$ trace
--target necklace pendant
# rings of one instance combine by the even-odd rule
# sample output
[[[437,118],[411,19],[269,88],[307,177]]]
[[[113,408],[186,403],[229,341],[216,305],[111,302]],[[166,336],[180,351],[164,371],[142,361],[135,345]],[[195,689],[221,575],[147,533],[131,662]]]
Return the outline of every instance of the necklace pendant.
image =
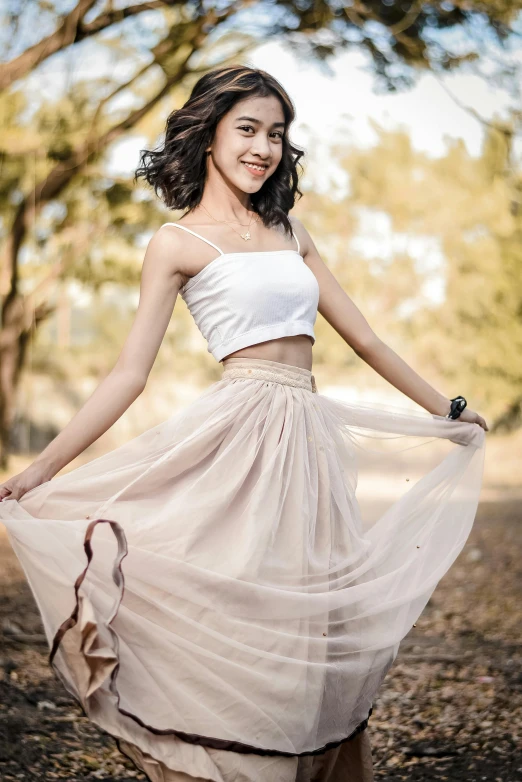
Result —
[[[250,239],[251,238],[250,233],[248,230],[245,234],[240,234],[242,239],[243,238],[246,241]]]

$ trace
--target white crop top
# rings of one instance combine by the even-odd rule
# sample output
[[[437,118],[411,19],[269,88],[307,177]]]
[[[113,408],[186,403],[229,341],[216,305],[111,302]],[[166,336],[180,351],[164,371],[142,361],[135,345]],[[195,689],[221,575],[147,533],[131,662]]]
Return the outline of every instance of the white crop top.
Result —
[[[314,328],[319,297],[319,286],[315,276],[305,263],[299,251],[299,243],[296,234],[297,250],[283,250],[223,253],[216,245],[188,228],[177,223],[165,223],[187,231],[215,248],[221,254],[208,263],[181,288],[180,292],[197,326],[207,342],[209,352],[219,361],[236,350],[279,337],[307,334],[315,344]]]

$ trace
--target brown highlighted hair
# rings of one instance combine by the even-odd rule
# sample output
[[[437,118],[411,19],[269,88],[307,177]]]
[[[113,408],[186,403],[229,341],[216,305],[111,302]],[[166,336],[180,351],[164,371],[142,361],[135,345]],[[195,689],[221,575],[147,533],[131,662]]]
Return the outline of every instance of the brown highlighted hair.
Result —
[[[295,115],[294,106],[288,94],[277,80],[265,71],[241,65],[229,65],[210,70],[196,82],[186,103],[167,117],[164,144],[153,150],[141,150],[140,165],[135,171],[134,182],[141,176],[153,187],[155,192],[169,208],[191,211],[198,205],[202,197],[206,178],[206,149],[212,143],[218,122],[238,101],[253,97],[265,97],[273,95],[280,100],[286,124],[282,140],[283,148],[281,160],[276,170],[264,183],[258,192],[251,195],[252,204],[265,226],[282,225],[286,234],[291,235],[291,225],[287,215],[296,201],[296,195],[303,196],[298,187],[297,166],[302,167],[299,161],[304,153],[290,142],[288,132]]]

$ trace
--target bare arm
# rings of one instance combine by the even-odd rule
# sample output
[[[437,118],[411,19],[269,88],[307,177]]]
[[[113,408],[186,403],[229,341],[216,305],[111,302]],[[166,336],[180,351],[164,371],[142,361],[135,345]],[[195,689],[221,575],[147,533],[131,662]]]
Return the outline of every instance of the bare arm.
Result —
[[[300,221],[292,217],[301,245],[304,259],[314,274],[319,284],[320,290],[318,310],[354,351],[379,374],[395,387],[432,414],[446,416],[450,410],[450,399],[439,392],[427,382],[375,334],[367,321],[322,260],[312,239]],[[466,408],[460,419],[480,423],[487,429],[484,419]]]
[[[147,248],[142,268],[139,303],[136,316],[122,350],[113,368],[98,386],[90,397],[54,440],[42,451],[27,470],[34,479],[25,482],[25,489],[32,481],[43,482],[51,478],[110,428],[143,391],[169,322],[182,281],[175,259],[178,255],[174,248],[175,240],[169,232],[159,230],[152,238]],[[9,480],[0,489],[0,499],[10,493]],[[12,492],[12,496],[18,498],[18,490]]]

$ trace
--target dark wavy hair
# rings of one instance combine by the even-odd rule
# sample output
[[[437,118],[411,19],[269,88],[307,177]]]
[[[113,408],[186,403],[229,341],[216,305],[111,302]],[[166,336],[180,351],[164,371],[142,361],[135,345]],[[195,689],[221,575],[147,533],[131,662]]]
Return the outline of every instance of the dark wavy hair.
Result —
[[[212,143],[218,121],[239,101],[247,98],[274,96],[278,98],[283,110],[285,122],[282,157],[277,169],[251,197],[252,206],[266,227],[282,224],[286,233],[291,235],[291,225],[287,215],[296,201],[296,193],[300,198],[297,167],[304,152],[293,145],[288,138],[289,127],[295,117],[295,109],[290,97],[278,81],[265,71],[241,65],[229,65],[210,70],[196,82],[186,103],[167,117],[164,143],[157,149],[140,151],[140,165],[135,171],[134,182],[141,176],[153,187],[155,192],[169,208],[191,211],[198,205],[202,197],[206,178],[206,148]]]

